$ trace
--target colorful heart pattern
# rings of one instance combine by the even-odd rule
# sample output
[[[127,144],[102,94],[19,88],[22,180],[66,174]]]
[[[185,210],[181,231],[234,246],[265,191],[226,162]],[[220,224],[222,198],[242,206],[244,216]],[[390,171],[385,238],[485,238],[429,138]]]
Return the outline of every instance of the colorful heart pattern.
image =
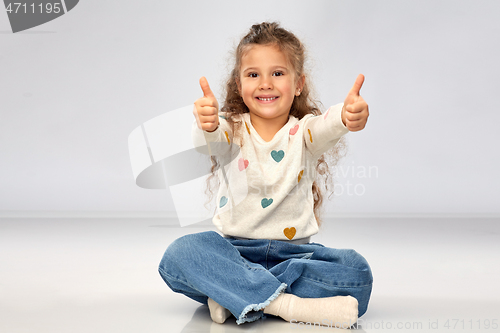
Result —
[[[301,170],[299,173],[298,177],[298,181],[299,183],[303,175],[304,170]]]
[[[271,153],[272,158],[277,162],[280,162],[283,158],[285,154],[283,150],[278,150],[280,151],[273,150]]]
[[[245,159],[241,158],[238,161],[238,167],[240,171],[242,171],[248,167],[249,163],[249,161]]]
[[[273,160],[279,163],[284,157],[286,153],[282,150],[278,151],[274,150],[271,153]],[[292,240],[296,234],[296,227],[290,227],[283,230],[285,236],[290,240]],[[249,161],[241,157],[238,161],[238,167],[240,171],[245,170],[249,165]],[[263,198],[261,201],[262,208],[265,208],[269,206],[273,203],[273,198]],[[219,203],[220,208],[224,207],[228,201],[228,197],[222,196]],[[291,135],[295,135],[299,128],[298,124],[291,128],[290,127],[289,134]],[[297,180],[299,183],[303,176],[304,170],[301,170],[298,175]],[[310,129],[308,129],[309,139],[312,144],[313,141],[312,134]],[[226,139],[230,145],[230,140],[227,131],[225,131]],[[251,134],[250,129],[247,123],[245,121],[245,125],[248,133]],[[324,120],[327,117],[329,110],[324,114]]]
[[[290,240],[294,237],[296,233],[296,229],[293,227],[289,228],[285,228],[283,232],[284,232],[285,236]]]
[[[263,208],[265,208],[272,204],[273,200],[272,198],[266,199],[268,198],[264,198],[261,200],[261,204]]]

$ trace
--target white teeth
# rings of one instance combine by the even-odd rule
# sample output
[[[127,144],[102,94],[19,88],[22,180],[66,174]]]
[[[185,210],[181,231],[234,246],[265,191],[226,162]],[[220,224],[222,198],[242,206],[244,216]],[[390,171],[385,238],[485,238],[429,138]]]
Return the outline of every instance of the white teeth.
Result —
[[[276,97],[266,98],[257,97],[259,98],[257,99],[264,101],[268,101],[276,99]]]

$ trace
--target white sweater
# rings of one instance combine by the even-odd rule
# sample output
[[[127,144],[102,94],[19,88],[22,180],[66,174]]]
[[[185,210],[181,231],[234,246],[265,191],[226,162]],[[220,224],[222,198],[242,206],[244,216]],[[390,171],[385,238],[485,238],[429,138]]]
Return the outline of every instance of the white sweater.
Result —
[[[221,183],[216,200],[217,212],[213,218],[213,223],[225,235],[238,238],[255,239],[271,239],[307,243],[310,237],[318,232],[318,225],[313,212],[314,200],[312,190],[312,184],[316,177],[316,166],[318,158],[336,144],[342,136],[348,132],[341,119],[342,104],[337,104],[320,116],[306,115],[300,120],[290,115],[288,122],[278,131],[270,142],[264,141],[252,126],[249,113],[242,114],[243,122],[235,136],[231,131],[230,127],[224,117],[224,113],[220,113],[219,126],[213,133],[200,130],[194,120],[192,130],[193,143],[199,152],[217,156],[221,167],[217,172]]]

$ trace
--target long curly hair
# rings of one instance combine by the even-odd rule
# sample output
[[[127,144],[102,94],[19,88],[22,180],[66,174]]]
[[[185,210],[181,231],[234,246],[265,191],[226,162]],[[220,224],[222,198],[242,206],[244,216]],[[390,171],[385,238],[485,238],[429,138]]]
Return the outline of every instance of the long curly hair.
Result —
[[[239,92],[241,58],[255,45],[276,46],[285,56],[287,60],[294,70],[296,80],[305,75],[305,82],[299,96],[295,96],[290,109],[290,114],[300,120],[307,114],[321,115],[321,103],[313,97],[312,86],[305,71],[306,52],[304,46],[294,34],[284,29],[276,22],[265,22],[251,26],[250,30],[239,43],[234,53],[234,66],[226,82],[225,89],[226,96],[221,111],[226,113],[226,120],[235,134],[241,125],[241,121],[235,121],[241,114],[250,112]],[[314,201],[314,214],[319,227],[321,224],[321,210],[323,199],[322,189],[331,190],[330,197],[333,193],[333,176],[330,171],[330,166],[336,166],[340,159],[344,157],[347,151],[345,137],[342,137],[336,145],[328,151],[320,156],[316,166],[317,176],[312,185],[312,189]],[[212,201],[214,192],[218,190],[220,183],[216,172],[220,167],[219,161],[215,156],[211,156],[212,166],[210,175],[207,180],[207,187],[205,192],[208,197],[205,207]],[[216,185],[213,192],[212,185]],[[244,143],[240,141],[241,146]]]

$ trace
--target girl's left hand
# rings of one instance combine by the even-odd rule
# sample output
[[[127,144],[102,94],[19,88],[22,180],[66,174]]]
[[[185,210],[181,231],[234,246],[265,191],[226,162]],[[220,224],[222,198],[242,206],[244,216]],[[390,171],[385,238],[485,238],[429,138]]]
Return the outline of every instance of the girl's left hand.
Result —
[[[363,84],[364,80],[364,74],[359,74],[353,86],[346,97],[344,102],[344,106],[342,110],[342,121],[349,131],[358,131],[362,130],[365,126],[369,115],[368,106],[364,99],[358,94]]]

